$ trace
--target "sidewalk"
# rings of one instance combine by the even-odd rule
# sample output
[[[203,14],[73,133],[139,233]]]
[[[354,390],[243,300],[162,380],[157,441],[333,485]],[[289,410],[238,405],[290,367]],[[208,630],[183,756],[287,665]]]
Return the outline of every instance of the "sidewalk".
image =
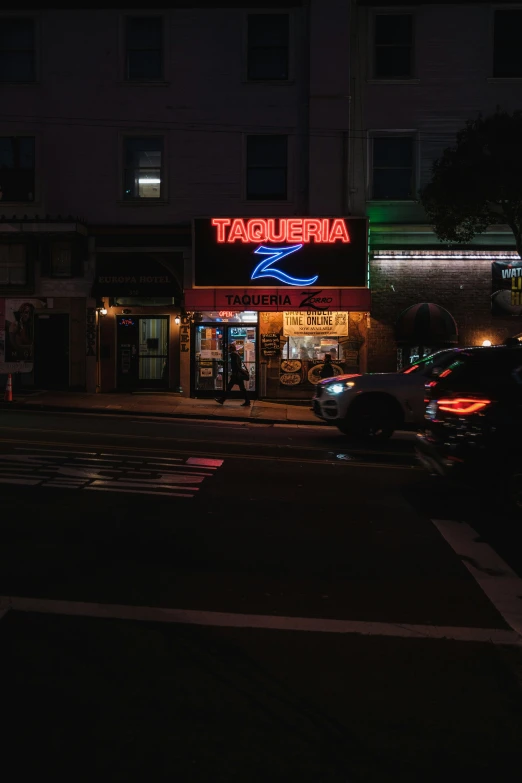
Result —
[[[22,391],[13,393],[13,403],[0,402],[0,409],[23,409],[51,411],[143,415],[164,417],[248,421],[267,424],[288,423],[299,425],[319,425],[323,424],[313,413],[308,406],[300,406],[254,400],[249,408],[242,407],[242,400],[228,400],[222,407],[212,399],[189,399],[176,394],[136,393],[116,393],[90,394],[82,392],[56,392],[52,391],[32,392]]]

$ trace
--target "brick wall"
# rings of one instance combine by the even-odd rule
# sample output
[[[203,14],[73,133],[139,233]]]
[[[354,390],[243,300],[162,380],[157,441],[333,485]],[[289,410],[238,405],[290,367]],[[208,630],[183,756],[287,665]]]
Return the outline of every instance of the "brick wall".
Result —
[[[395,321],[404,309],[421,302],[432,302],[445,308],[451,313],[457,323],[460,346],[479,345],[487,338],[494,344],[502,343],[506,337],[522,332],[522,319],[491,317],[491,261],[478,259],[454,260],[386,260],[372,259],[371,264],[371,278],[372,300],[371,325],[368,335],[368,370],[375,372],[395,371],[396,367],[396,346],[394,334]]]

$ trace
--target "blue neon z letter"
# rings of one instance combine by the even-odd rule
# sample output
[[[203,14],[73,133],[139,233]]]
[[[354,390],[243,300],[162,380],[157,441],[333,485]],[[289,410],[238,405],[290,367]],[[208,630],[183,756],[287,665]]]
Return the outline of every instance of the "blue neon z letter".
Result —
[[[297,286],[307,286],[312,285],[317,281],[318,276],[305,279],[292,277],[280,270],[272,267],[272,265],[281,259],[301,249],[303,245],[300,244],[292,246],[284,247],[276,249],[263,246],[258,247],[253,253],[267,257],[258,264],[251,275],[252,280],[265,277],[270,278],[274,278],[285,284]]]

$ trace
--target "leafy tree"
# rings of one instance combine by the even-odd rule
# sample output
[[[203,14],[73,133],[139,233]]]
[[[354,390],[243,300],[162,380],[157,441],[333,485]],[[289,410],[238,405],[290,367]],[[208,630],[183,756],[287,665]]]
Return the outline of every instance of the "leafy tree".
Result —
[[[457,135],[455,147],[445,149],[442,156],[433,163],[432,181],[420,191],[420,200],[439,239],[455,243],[467,243],[494,224],[506,224],[511,230],[515,238],[517,251],[522,258],[522,111],[516,111],[512,114],[498,110],[495,114],[485,118],[480,116],[474,121],[468,121],[465,126]]]

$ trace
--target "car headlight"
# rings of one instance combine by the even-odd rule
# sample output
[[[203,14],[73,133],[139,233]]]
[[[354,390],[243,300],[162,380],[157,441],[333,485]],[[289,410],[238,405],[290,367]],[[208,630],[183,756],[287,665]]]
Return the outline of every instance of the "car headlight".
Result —
[[[348,389],[353,387],[355,384],[350,381],[346,381],[342,382],[337,382],[326,386],[326,393],[335,395],[339,394]]]

